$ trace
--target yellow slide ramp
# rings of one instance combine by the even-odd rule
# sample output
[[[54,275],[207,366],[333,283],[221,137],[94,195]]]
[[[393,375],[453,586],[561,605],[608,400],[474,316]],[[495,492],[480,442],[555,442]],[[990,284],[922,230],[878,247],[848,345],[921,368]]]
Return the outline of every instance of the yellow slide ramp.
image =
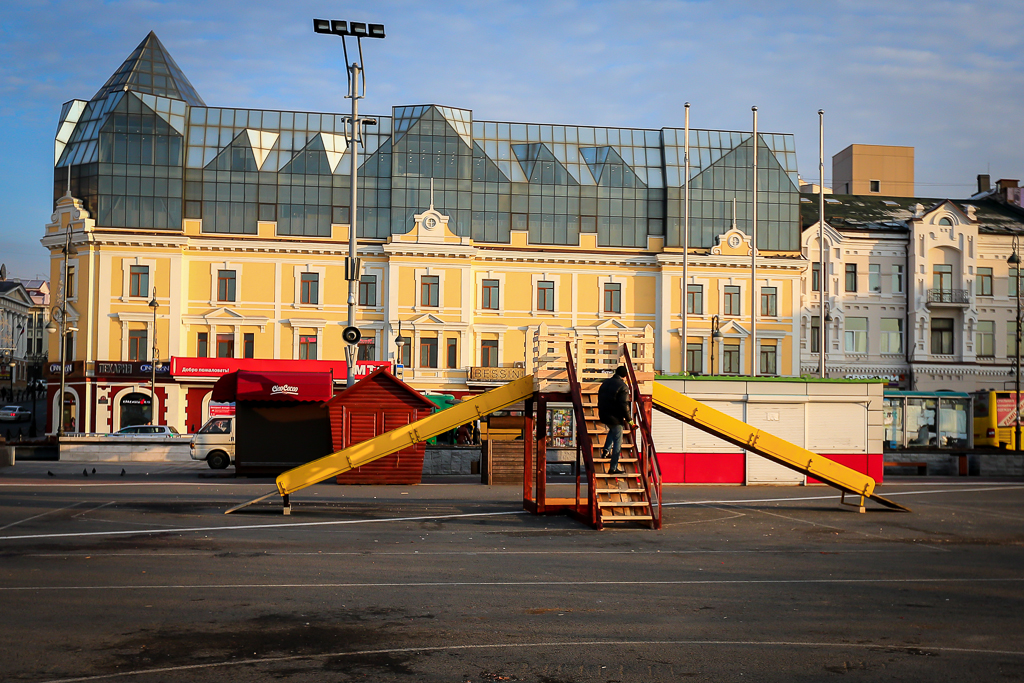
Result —
[[[874,493],[875,482],[873,478],[743,422],[709,406],[677,392],[656,381],[653,388],[653,404],[655,408],[709,434],[789,468],[815,478],[844,492],[874,500],[887,507],[910,512],[908,508]]]
[[[277,476],[276,485],[279,493],[284,496],[366,464],[438,435],[483,416],[508,407],[533,395],[533,375],[528,375],[410,424],[403,426],[287,471]]]

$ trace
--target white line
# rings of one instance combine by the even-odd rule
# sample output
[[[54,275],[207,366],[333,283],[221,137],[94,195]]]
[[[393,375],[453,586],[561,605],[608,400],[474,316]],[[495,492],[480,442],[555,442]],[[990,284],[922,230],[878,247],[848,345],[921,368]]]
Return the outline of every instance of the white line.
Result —
[[[731,579],[644,581],[611,580],[607,581],[539,581],[387,582],[373,583],[361,582],[339,583],[327,582],[319,583],[259,584],[167,584],[59,586],[0,586],[0,592],[115,590],[207,590],[240,589],[247,590],[272,589],[377,588],[423,588],[507,587],[610,586],[633,586],[641,588],[651,586],[718,585],[838,585],[908,584],[999,583],[1024,583],[1024,577],[990,578],[964,577],[960,578],[848,579]]]
[[[42,513],[26,518],[17,521],[6,525],[0,528],[0,530],[3,530],[25,522],[57,512],[73,508],[83,503],[79,502],[74,504]],[[17,538],[16,536],[11,538]],[[0,537],[1,539],[5,537]]]
[[[179,532],[230,531],[260,529],[275,529],[295,527],[309,527],[390,522],[413,521],[475,517],[528,514],[525,510],[441,515],[395,518],[342,520],[311,522],[225,526],[195,527],[177,528],[173,530]],[[87,532],[0,536],[0,540],[12,540],[124,535],[163,534],[171,532],[167,529],[148,529],[101,532]]]
[[[827,500],[836,500],[842,496],[836,495],[789,497],[728,500],[730,499],[675,502],[663,503],[663,507],[696,505],[754,503]],[[1010,486],[960,489],[956,492],[983,492],[1005,490],[1015,490],[1024,489],[1024,485],[1012,485]],[[942,493],[950,493],[953,489],[943,490],[884,492],[885,496],[889,497],[903,495],[918,495]]]
[[[410,654],[497,649],[552,648],[561,647],[651,647],[656,646],[793,647],[876,650],[889,653],[926,651],[950,653],[1011,656],[1024,656],[1023,651],[915,645],[901,645],[877,643],[851,643],[767,641],[678,640],[620,641],[575,641],[454,645],[395,648],[258,658],[137,670],[90,676],[49,680],[42,683],[73,683],[154,674],[239,666],[246,666],[304,660],[317,660],[326,658],[396,654]]]
[[[112,505],[117,501],[112,501],[99,505],[72,516],[72,518],[77,518],[94,511]]]

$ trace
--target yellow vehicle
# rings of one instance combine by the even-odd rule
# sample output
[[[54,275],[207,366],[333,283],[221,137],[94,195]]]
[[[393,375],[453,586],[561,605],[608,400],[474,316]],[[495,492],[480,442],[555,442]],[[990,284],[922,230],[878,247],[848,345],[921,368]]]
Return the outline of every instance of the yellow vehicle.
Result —
[[[1014,399],[1015,391],[993,391],[978,391],[972,394],[974,406],[974,446],[979,447],[994,447],[1015,450],[1014,433],[1017,416]]]

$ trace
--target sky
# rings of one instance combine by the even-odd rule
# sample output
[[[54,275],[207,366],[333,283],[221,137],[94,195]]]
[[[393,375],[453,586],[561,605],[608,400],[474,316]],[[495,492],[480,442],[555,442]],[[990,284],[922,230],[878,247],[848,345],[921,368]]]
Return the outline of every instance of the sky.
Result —
[[[809,3],[732,1],[388,0],[360,3],[259,0],[20,0],[3,3],[0,20],[0,258],[12,277],[30,278],[47,272],[47,253],[38,242],[52,210],[53,139],[62,102],[90,98],[152,29],[209,106],[339,112],[348,111],[340,39],[312,33],[313,17],[385,23],[387,39],[364,41],[368,88],[360,113],[390,115],[392,106],[433,103],[471,109],[475,119],[643,128],[683,127],[683,103],[691,102],[691,127],[749,131],[752,106],[757,106],[759,131],[795,133],[800,176],[818,182],[818,109],[824,109],[825,183],[830,184],[831,157],[851,143],[914,146],[917,196],[960,199],[974,193],[980,172],[998,178],[1024,178],[1024,11],[1015,0],[936,1],[866,0]]]

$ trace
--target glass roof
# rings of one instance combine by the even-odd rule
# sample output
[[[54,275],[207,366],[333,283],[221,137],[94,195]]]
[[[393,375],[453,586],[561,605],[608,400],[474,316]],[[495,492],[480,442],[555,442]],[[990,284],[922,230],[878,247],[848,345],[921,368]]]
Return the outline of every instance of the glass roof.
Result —
[[[94,100],[103,98],[112,93],[127,90],[181,100],[193,106],[206,106],[204,102],[152,30],[95,95]]]

